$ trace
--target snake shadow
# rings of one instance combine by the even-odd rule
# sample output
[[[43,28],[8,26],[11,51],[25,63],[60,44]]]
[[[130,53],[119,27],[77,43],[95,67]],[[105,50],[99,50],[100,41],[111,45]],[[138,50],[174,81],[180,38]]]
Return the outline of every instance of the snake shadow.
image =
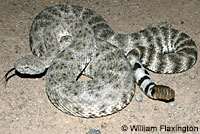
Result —
[[[29,75],[31,74],[22,74],[15,70],[15,73],[18,77],[23,78],[33,78],[31,79],[37,78],[41,78],[46,75],[48,69],[46,69],[43,73],[39,74]]]

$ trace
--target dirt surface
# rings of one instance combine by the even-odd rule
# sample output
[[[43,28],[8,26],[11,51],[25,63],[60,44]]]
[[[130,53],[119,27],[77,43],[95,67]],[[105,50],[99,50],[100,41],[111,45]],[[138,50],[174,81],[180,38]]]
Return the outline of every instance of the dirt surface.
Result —
[[[99,133],[106,134],[122,134],[139,133],[143,134],[150,133],[184,133],[185,128],[187,133],[199,134],[200,132],[200,70],[199,59],[193,68],[183,73],[171,75],[150,73],[157,84],[163,84],[172,87],[176,92],[175,102],[167,103],[152,100],[143,95],[143,101],[139,102],[135,99],[137,95],[142,93],[137,86],[135,95],[131,103],[124,109],[118,113],[106,117],[94,119],[77,118],[63,113],[55,108],[50,102],[45,92],[45,76],[38,78],[21,78],[17,76],[10,79],[6,87],[2,83],[0,86],[0,134],[85,134],[89,132],[91,134]],[[129,33],[136,32],[150,26],[163,22],[167,22],[173,27],[189,34],[195,41],[200,50],[200,0],[146,0],[145,2],[141,0],[67,0],[42,0],[44,1],[37,0],[33,1],[29,0],[0,0],[0,77],[3,77],[6,72],[13,67],[16,60],[22,56],[31,54],[29,46],[29,30],[34,17],[44,8],[61,3],[66,3],[73,4],[89,8],[97,12],[104,17],[110,25],[116,32],[123,33]],[[135,129],[131,131],[134,126],[141,126],[136,133]],[[164,129],[164,125],[169,128],[170,132]]]

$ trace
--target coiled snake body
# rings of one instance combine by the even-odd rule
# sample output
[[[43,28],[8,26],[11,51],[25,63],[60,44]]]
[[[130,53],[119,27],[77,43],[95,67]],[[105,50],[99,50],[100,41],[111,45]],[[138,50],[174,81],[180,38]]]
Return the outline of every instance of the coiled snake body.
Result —
[[[33,54],[23,57],[16,61],[15,68],[19,73],[32,75],[42,73],[48,68],[46,76],[46,92],[51,102],[59,109],[64,112],[75,116],[84,117],[99,117],[109,115],[119,111],[129,104],[134,94],[135,82],[147,96],[153,99],[166,100],[172,100],[175,96],[174,91],[169,87],[155,84],[148,73],[145,68],[157,73],[177,73],[182,72],[192,67],[195,63],[197,59],[197,49],[194,41],[186,34],[167,26],[160,26],[148,28],[138,32],[130,34],[121,34],[115,33],[101,16],[92,10],[77,6],[69,5],[59,5],[45,9],[39,13],[34,20],[30,32],[30,47]],[[79,81],[81,74],[91,78],[87,81]]]

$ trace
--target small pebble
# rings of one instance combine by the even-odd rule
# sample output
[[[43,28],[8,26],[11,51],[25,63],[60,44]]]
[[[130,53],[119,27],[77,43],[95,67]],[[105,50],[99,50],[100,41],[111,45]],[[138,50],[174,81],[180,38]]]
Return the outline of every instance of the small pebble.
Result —
[[[26,105],[22,104],[17,107],[21,110],[25,107],[25,106]]]
[[[101,134],[100,130],[93,129],[89,129],[91,130],[86,134]]]
[[[134,112],[132,111],[130,111],[130,117],[135,117]]]
[[[193,75],[188,77],[191,79],[195,79],[195,76]]]
[[[95,2],[97,3],[95,4],[99,6],[99,2]]]
[[[81,119],[78,121],[81,123],[83,123],[83,120]]]
[[[181,21],[181,24],[184,24],[184,21]]]
[[[141,102],[142,102],[143,98],[143,95],[142,94],[138,94],[136,97],[136,101]]]
[[[3,45],[6,41],[7,40],[2,40],[2,43]]]
[[[177,104],[172,102],[168,104],[172,105],[170,106],[175,106]]]
[[[23,92],[25,91],[21,90],[19,91],[20,95],[23,95],[25,93]]]
[[[101,126],[101,128],[106,128],[107,124],[106,123],[102,123]]]

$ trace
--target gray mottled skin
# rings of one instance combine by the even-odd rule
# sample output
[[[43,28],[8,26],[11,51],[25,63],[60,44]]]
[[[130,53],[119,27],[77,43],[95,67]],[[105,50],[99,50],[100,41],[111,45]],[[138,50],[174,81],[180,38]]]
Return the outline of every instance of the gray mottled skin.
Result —
[[[166,26],[161,26],[147,28],[139,32],[125,35],[114,33],[113,31],[102,17],[93,11],[78,6],[66,5],[57,5],[59,6],[50,7],[44,10],[37,15],[31,27],[30,34],[30,47],[33,54],[23,57],[15,62],[15,69],[19,72],[25,74],[39,74],[43,72],[48,68],[46,79],[46,91],[50,100],[57,108],[66,113],[76,116],[89,118],[90,117],[99,117],[108,115],[119,111],[129,104],[134,94],[135,82],[147,96],[153,99],[169,100],[175,97],[174,91],[169,87],[155,84],[145,68],[154,72],[161,73],[177,73],[185,71],[193,66],[197,59],[197,49],[193,40],[186,34]],[[79,81],[78,79],[81,75],[85,75],[89,77],[90,81]]]
[[[82,43],[74,43],[69,46],[66,50],[58,54],[56,59],[50,67],[47,72],[46,85],[46,90],[50,100],[56,107],[62,111],[76,116],[85,117],[96,117],[105,116],[116,112],[120,110],[126,106],[131,100],[134,94],[134,75],[130,72],[131,68],[130,64],[127,59],[124,55],[124,52],[104,41],[97,40],[95,48],[93,49],[93,53],[88,52],[88,46],[82,46]],[[90,76],[92,79],[88,81],[77,81],[77,76],[82,72],[83,68],[80,67],[85,64],[87,67],[83,73],[84,74]],[[85,59],[90,59],[87,64]]]

